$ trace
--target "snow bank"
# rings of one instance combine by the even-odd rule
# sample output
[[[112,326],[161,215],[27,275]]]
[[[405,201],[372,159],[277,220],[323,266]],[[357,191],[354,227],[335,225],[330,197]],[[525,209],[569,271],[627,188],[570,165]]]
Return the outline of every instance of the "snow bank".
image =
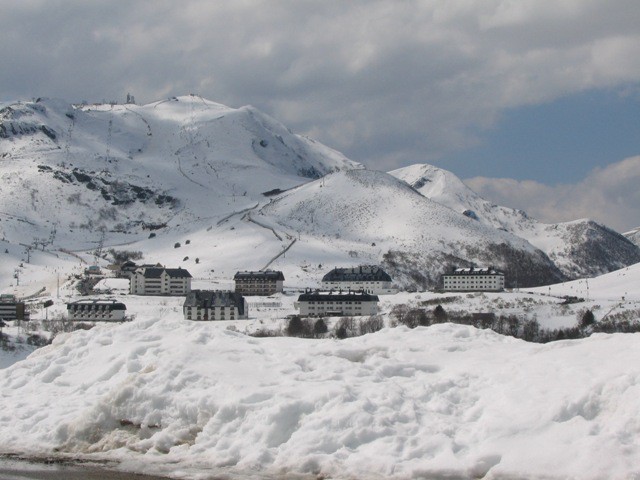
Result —
[[[262,475],[290,473],[322,474],[338,478],[420,478],[440,476],[536,477],[623,478],[640,474],[639,457],[640,409],[640,335],[596,335],[585,340],[536,345],[465,326],[446,324],[412,330],[397,328],[353,339],[317,341],[285,338],[253,338],[219,328],[216,324],[188,322],[170,316],[158,321],[144,320],[118,325],[102,325],[63,336],[3,372],[0,386],[2,393],[0,443],[4,451],[50,454],[55,451],[153,464],[170,474],[258,472]]]

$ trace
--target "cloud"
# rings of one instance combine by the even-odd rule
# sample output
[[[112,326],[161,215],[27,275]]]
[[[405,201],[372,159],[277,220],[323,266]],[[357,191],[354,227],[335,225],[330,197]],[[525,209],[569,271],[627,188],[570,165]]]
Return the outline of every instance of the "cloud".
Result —
[[[553,223],[574,220],[580,218],[590,218],[619,231],[624,232],[640,226],[640,188],[640,156],[635,156],[593,171],[579,183],[550,186],[533,181],[520,181],[512,179],[476,177],[464,181],[470,188],[483,197],[495,203],[524,210],[534,217],[544,222]]]
[[[52,95],[73,101],[123,99],[128,91],[144,102],[192,92],[231,106],[252,104],[277,118],[297,132],[306,133],[372,167],[386,170],[405,164],[432,160],[477,143],[484,129],[491,127],[505,109],[548,101],[558,97],[595,88],[624,87],[640,81],[640,7],[636,0],[618,0],[614,6],[604,0],[484,0],[447,0],[390,2],[385,0],[339,2],[280,0],[241,0],[230,2],[150,0],[46,0],[15,1],[0,0],[0,100]]]

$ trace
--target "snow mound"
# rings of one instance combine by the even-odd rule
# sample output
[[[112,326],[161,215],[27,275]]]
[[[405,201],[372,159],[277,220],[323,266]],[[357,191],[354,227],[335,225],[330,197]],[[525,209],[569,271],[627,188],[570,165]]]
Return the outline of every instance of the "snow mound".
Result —
[[[57,452],[134,461],[145,458],[169,472],[248,473],[277,476],[293,472],[342,478],[523,477],[543,475],[547,478],[627,478],[638,474],[640,420],[640,355],[637,335],[596,335],[586,340],[534,345],[469,327],[447,324],[412,330],[398,328],[348,340],[313,341],[287,338],[254,339],[204,323],[187,322],[172,316],[117,325],[105,325],[63,336],[5,371],[0,383],[3,394],[1,434],[5,448],[45,455]]]

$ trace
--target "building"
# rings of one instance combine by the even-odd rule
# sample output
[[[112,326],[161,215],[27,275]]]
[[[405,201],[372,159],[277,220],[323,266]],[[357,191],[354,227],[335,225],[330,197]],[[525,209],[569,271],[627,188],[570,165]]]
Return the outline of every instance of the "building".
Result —
[[[381,268],[377,266],[360,266],[351,268],[335,268],[325,275],[322,280],[322,286],[324,290],[329,290],[362,291],[373,294],[392,294],[398,291],[392,287],[392,278]]]
[[[139,267],[130,278],[130,294],[143,295],[161,295],[180,296],[185,295],[191,291],[191,275],[187,270],[180,268],[148,267]]]
[[[117,276],[123,278],[127,278],[131,279],[137,269],[140,268],[136,263],[130,260],[128,260],[117,266]]]
[[[95,265],[90,265],[85,269],[84,273],[87,275],[100,275],[103,273],[102,272],[99,266]]]
[[[352,316],[375,315],[378,311],[378,303],[379,299],[377,295],[364,292],[342,291],[315,291],[301,294],[293,305],[298,309],[301,316]]]
[[[276,293],[282,293],[283,289],[284,276],[281,271],[266,270],[264,271],[249,271],[237,272],[234,277],[235,285],[235,291],[240,294],[249,296],[254,295],[267,296]]]
[[[443,289],[446,291],[500,291],[504,290],[505,284],[505,277],[503,273],[491,267],[471,267],[467,268],[454,268],[452,273],[442,275]]]
[[[4,321],[19,320],[29,320],[29,314],[26,310],[24,302],[18,301],[15,296],[6,294],[0,295],[0,320]]]
[[[125,317],[126,307],[123,303],[110,299],[83,299],[67,304],[67,315],[70,320],[79,321],[124,321]]]
[[[246,301],[242,295],[236,292],[226,291],[193,290],[187,294],[183,307],[184,318],[188,320],[204,321],[211,320],[235,320],[248,318],[248,306]]]

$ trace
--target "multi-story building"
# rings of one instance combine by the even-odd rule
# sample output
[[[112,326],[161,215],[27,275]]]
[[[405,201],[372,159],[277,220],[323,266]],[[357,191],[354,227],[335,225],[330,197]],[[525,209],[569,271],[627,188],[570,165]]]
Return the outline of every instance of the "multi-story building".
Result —
[[[0,296],[0,320],[6,321],[15,320],[29,320],[29,313],[26,311],[24,302],[19,301],[12,295],[4,294]]]
[[[284,274],[280,271],[266,270],[264,271],[247,271],[237,272],[234,277],[235,285],[235,291],[243,295],[251,296],[253,295],[266,296],[283,291]]]
[[[298,309],[301,316],[351,316],[374,315],[378,312],[378,303],[379,299],[377,295],[362,292],[342,291],[315,291],[301,294],[293,305]]]
[[[248,306],[246,301],[243,296],[236,292],[226,291],[193,290],[187,294],[183,307],[184,318],[188,320],[206,321],[209,320],[235,320],[248,318]]]
[[[447,274],[442,275],[443,290],[448,291],[502,291],[505,287],[505,274],[491,267],[470,267],[468,268],[454,268],[452,272]]]
[[[392,287],[392,278],[381,268],[377,266],[360,266],[349,268],[335,268],[325,275],[322,279],[322,288],[326,290],[333,290],[357,291],[361,290],[368,293],[375,294],[392,294],[398,291]]]
[[[180,268],[148,267],[141,267],[136,270],[130,279],[130,293],[138,295],[163,295],[178,296],[185,295],[191,291],[191,275],[187,270]]]
[[[67,305],[67,315],[70,320],[79,321],[125,321],[126,305],[113,299],[82,299],[68,304]]]

